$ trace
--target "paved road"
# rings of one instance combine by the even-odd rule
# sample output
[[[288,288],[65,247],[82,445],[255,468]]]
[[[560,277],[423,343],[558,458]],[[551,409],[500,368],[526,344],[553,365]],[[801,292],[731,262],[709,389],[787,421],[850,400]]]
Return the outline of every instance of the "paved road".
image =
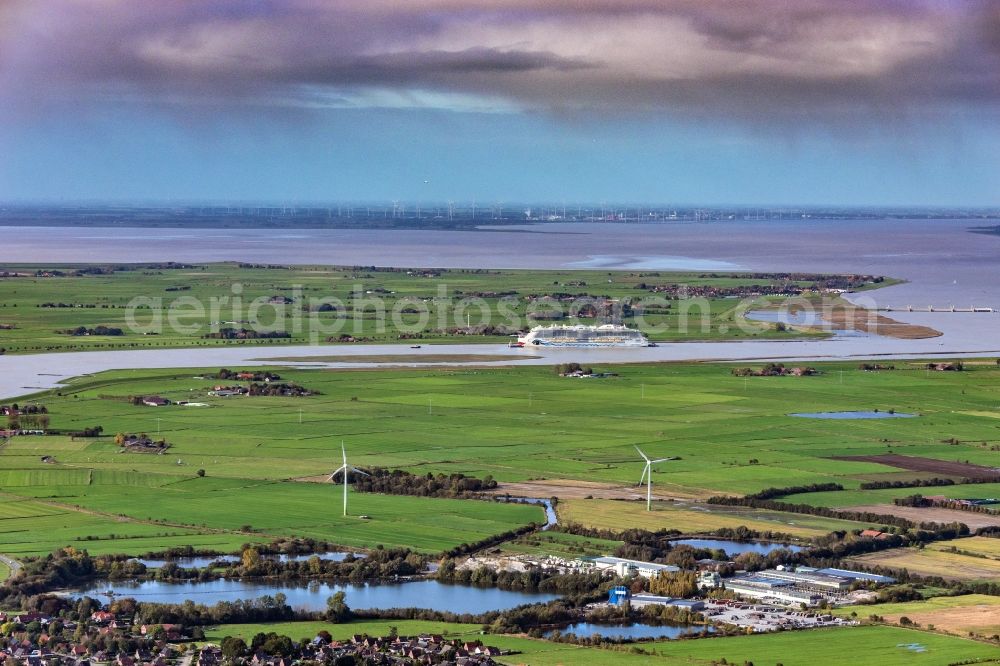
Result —
[[[15,575],[22,567],[21,563],[5,555],[0,555],[0,562],[7,565],[10,569],[11,573],[11,576]]]

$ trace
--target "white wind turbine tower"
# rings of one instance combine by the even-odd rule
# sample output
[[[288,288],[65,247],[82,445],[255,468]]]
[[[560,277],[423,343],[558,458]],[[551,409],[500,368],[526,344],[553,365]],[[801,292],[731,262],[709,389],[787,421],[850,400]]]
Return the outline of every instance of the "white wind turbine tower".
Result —
[[[342,440],[342,450],[343,462],[342,466],[330,474],[329,480],[332,482],[338,473],[343,473],[343,515],[347,517],[347,503],[349,476],[350,471],[366,476],[370,475],[358,469],[348,465],[346,455],[346,451]]]
[[[649,459],[636,445],[635,448],[645,461],[644,470],[639,482],[640,486],[645,479],[647,483],[647,511],[651,511],[651,466],[657,463],[679,459],[676,457],[671,457],[659,459]]]

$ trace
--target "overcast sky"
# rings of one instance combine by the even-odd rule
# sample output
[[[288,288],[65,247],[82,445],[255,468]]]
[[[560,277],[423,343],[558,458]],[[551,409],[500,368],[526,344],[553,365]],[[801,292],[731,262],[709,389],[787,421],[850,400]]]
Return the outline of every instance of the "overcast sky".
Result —
[[[656,203],[700,203],[1000,205],[1000,4],[994,0],[161,0],[0,0],[0,200],[183,200],[311,202],[346,200],[610,201]]]

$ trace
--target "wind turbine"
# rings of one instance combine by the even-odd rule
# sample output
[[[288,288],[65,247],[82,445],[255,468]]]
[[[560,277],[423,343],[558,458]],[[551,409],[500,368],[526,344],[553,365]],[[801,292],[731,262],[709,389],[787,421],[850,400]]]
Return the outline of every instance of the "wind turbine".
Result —
[[[358,469],[348,465],[346,455],[346,451],[342,440],[342,450],[343,462],[342,466],[330,474],[329,480],[332,482],[338,473],[343,473],[343,516],[347,516],[348,477],[350,471],[366,476],[370,475]]]
[[[657,463],[679,459],[676,457],[671,457],[659,459],[649,459],[636,445],[635,448],[645,461],[644,470],[639,482],[640,486],[645,479],[647,483],[647,511],[651,511],[651,466]]]

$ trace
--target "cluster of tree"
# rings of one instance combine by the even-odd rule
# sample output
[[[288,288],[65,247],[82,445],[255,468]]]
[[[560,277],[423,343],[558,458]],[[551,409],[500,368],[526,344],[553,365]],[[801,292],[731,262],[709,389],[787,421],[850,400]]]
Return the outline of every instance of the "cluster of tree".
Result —
[[[881,481],[865,482],[861,483],[859,487],[864,490],[875,489],[929,487],[974,484],[991,483],[995,483],[999,480],[997,475],[989,476],[970,478],[964,478],[958,481],[948,478],[941,478],[937,477],[924,479],[915,479],[891,481]]]
[[[138,451],[154,451],[158,452],[169,448],[169,444],[165,440],[161,439],[155,441],[145,433],[129,433],[117,432],[114,439],[116,445],[126,449]]]
[[[257,382],[268,382],[282,379],[278,374],[268,371],[256,370],[231,370],[227,368],[222,368],[216,373],[215,378],[226,380],[247,380]]]
[[[446,475],[442,473],[435,474],[417,475],[401,470],[391,470],[377,467],[369,470],[369,476],[358,476],[353,480],[355,490],[363,492],[431,497],[468,498],[497,487],[497,482],[489,475],[481,479],[471,477],[458,473]]]
[[[21,405],[15,404],[0,406],[0,415],[6,415],[7,428],[14,430],[24,429],[29,430],[44,430],[48,428],[50,421],[47,408],[43,405],[35,404],[27,404]]]
[[[574,362],[569,363],[559,364],[554,367],[555,374],[562,376],[578,373],[586,375],[590,375],[594,374],[593,368],[588,366],[582,366],[581,364]]]
[[[469,543],[463,543],[444,552],[443,556],[452,558],[471,554],[487,548],[495,546],[505,542],[510,541],[536,530],[538,526],[537,524],[531,524],[502,533],[487,537],[477,542]]]
[[[17,402],[9,405],[0,405],[0,415],[22,415],[47,414],[48,410],[46,406],[34,403],[19,405]]]
[[[468,335],[491,336],[509,336],[514,335],[520,332],[520,328],[497,324],[478,324],[473,326],[454,327],[443,329],[438,329],[438,332],[448,335]]]
[[[955,362],[935,362],[927,363],[925,367],[929,370],[940,371],[955,371],[959,372],[964,371],[964,365],[960,360]]]
[[[92,309],[96,309],[98,306],[92,303],[88,304],[80,303],[76,304],[72,303],[54,302],[44,302],[36,305],[36,307],[41,308],[53,308],[60,309],[71,308]],[[107,307],[106,305],[101,307]]]
[[[527,592],[547,592],[566,596],[591,595],[606,582],[601,572],[560,574],[536,569],[521,572],[509,571],[497,571],[484,566],[473,568],[458,568],[453,559],[445,559],[436,573],[436,578],[442,582]]]
[[[890,525],[905,528],[915,527],[913,522],[896,516],[865,511],[841,510],[804,504],[796,504],[771,500],[760,500],[747,497],[713,496],[707,500],[707,503],[726,506],[745,506],[749,507],[834,518],[877,524]]]
[[[48,590],[80,585],[98,577],[99,573],[96,563],[85,550],[77,550],[71,547],[67,547],[40,558],[26,561],[18,574],[7,580],[0,588],[0,603],[6,608],[18,607],[27,597],[43,593]]]
[[[201,626],[228,623],[255,623],[289,621],[297,619],[313,619],[307,615],[299,615],[288,605],[286,596],[280,592],[272,596],[264,596],[256,599],[238,600],[227,602],[220,602],[212,606],[197,604],[188,601],[178,604],[147,603],[141,602],[135,604],[135,613],[141,622],[147,624],[179,624],[187,626]],[[126,602],[135,600],[123,599],[115,603]]]
[[[253,396],[305,397],[318,394],[318,392],[306,388],[294,383],[281,383],[277,382],[265,383],[261,383],[251,382],[247,389],[247,395]]]
[[[284,579],[324,578],[343,579],[355,581],[390,580],[422,573],[426,565],[426,557],[407,549],[395,548],[391,549],[377,548],[364,557],[357,557],[351,554],[341,561],[322,559],[317,556],[304,560],[283,561],[265,556],[255,547],[245,547],[238,562],[228,563],[222,574],[225,578],[272,577]]]
[[[895,370],[895,365],[884,365],[876,363],[861,363],[858,367],[859,370],[870,372],[874,372],[886,370]]]
[[[681,571],[679,572],[662,572],[648,580],[648,589],[651,594],[678,598],[684,598],[693,596],[698,592],[697,573],[689,571]]]
[[[224,327],[217,331],[204,334],[201,338],[208,339],[239,340],[250,339],[271,339],[292,338],[291,334],[284,331],[259,331],[252,329],[242,328]]]
[[[915,507],[938,507],[975,513],[996,514],[997,512],[986,503],[993,504],[997,500],[978,500],[974,501],[945,498],[935,498],[925,497],[919,494],[915,494],[906,497],[893,499],[893,503],[898,506]]]
[[[77,431],[72,431],[68,433],[71,437],[89,438],[102,436],[103,431],[103,427],[99,425],[86,427],[84,429]]]
[[[767,500],[794,494],[835,491],[840,491],[844,489],[841,484],[831,482],[829,483],[817,483],[799,486],[781,487],[771,487],[746,496],[750,499]]]
[[[738,368],[732,368],[731,375],[738,377],[761,377],[784,376],[792,375],[795,376],[810,376],[820,374],[819,371],[812,367],[800,367],[788,368],[782,363],[767,363],[761,369],[756,369],[748,367]]]
[[[90,328],[79,326],[74,328],[59,330],[55,331],[58,333],[73,336],[123,336],[124,332],[121,328],[100,325]]]

